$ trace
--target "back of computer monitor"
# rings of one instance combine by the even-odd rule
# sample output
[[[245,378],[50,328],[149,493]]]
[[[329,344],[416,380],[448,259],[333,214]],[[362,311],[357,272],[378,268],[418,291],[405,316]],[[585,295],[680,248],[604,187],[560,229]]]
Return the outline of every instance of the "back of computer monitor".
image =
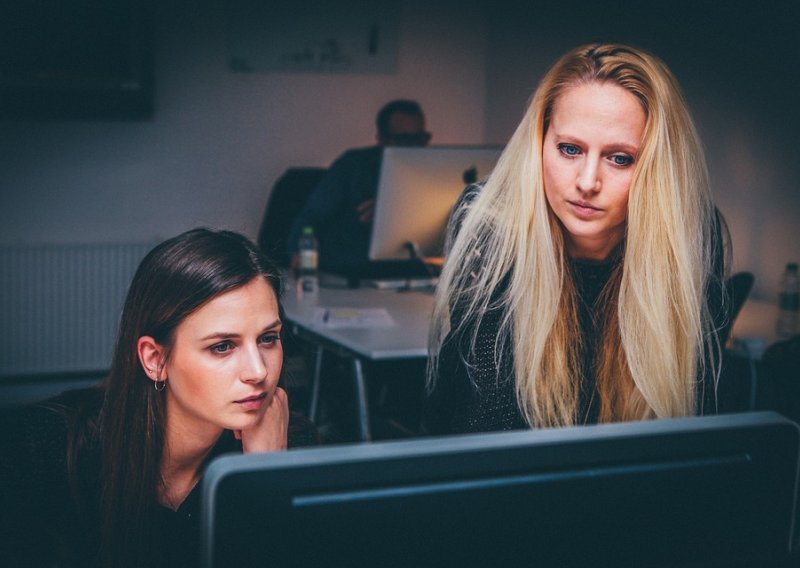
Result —
[[[369,255],[370,260],[397,260],[412,258],[407,245],[412,244],[423,258],[442,256],[447,219],[454,204],[467,185],[485,179],[492,171],[502,150],[500,146],[432,146],[423,148],[389,147],[384,149],[375,209]]]
[[[740,561],[769,562],[785,560],[791,552],[796,511],[798,464],[798,426],[777,414],[761,413],[519,432],[487,434],[291,451],[280,454],[224,457],[211,464],[204,479],[204,559],[206,568],[229,566],[460,566],[727,566]]]

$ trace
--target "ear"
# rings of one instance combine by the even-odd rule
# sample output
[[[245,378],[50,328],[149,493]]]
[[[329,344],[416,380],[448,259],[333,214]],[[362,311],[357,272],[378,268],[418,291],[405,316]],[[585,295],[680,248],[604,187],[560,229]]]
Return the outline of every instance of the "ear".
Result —
[[[153,381],[163,381],[167,379],[166,372],[164,367],[165,357],[165,348],[155,341],[155,339],[149,336],[141,336],[137,342],[137,353],[141,364],[146,375]]]

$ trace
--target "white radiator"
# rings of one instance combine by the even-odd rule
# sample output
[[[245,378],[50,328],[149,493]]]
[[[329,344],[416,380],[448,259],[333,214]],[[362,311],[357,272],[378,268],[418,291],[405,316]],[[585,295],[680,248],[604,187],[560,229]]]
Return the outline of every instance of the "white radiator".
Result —
[[[119,319],[126,294],[136,268],[153,243],[114,244],[0,246],[0,377],[18,377],[23,375],[96,371],[109,369]]]

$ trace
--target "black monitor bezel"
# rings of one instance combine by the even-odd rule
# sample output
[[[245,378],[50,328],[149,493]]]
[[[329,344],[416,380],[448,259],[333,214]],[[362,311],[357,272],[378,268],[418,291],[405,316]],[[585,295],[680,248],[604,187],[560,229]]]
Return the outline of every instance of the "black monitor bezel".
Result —
[[[620,492],[620,479],[631,480],[631,502],[604,503],[602,496],[587,494],[575,511],[585,510],[585,518],[558,519],[558,511],[549,512],[559,527],[575,531],[577,538],[599,539],[601,534],[617,540],[620,551],[597,551],[597,559],[632,559],[646,551],[679,566],[681,562],[790,553],[796,517],[799,433],[797,425],[775,413],[744,414],[544,430],[473,435],[309,449],[273,454],[222,457],[210,465],[204,480],[204,567],[215,567],[215,514],[222,511],[215,499],[227,482],[236,484],[251,475],[246,491],[262,492],[264,517],[257,522],[272,545],[265,547],[265,565],[271,557],[280,564],[314,565],[297,559],[297,552],[281,546],[297,528],[289,519],[303,507],[323,505],[324,514],[336,516],[337,498],[344,505],[356,499],[397,498],[399,492],[424,486],[434,495],[448,484],[467,484],[474,480],[537,478],[557,493],[567,474],[582,476],[592,488],[607,475],[609,493]],[[410,557],[416,564],[433,565],[451,556],[468,565],[477,551],[465,546],[472,556],[460,557],[458,550],[435,551],[423,560],[405,548],[412,556],[400,559],[392,546],[403,538],[396,530],[385,546],[396,554],[385,565],[404,565]],[[545,542],[536,550],[540,565],[579,565],[587,560],[585,551],[548,550]],[[695,487],[687,487],[685,499],[678,488],[669,487],[670,468],[684,468]],[[726,472],[731,471],[732,487],[741,487],[743,474],[761,491],[745,495],[725,494]],[[640,516],[650,509],[635,502],[655,495],[661,506],[645,519],[614,519],[630,509]],[[666,487],[660,495],[658,487],[640,486],[638,472],[659,470]],[[248,527],[254,521],[235,518],[251,514],[235,507],[222,517],[227,528]],[[326,542],[315,521],[303,525],[311,548]],[[717,517],[724,514],[723,526],[707,526],[698,508],[705,498],[715,513],[709,522],[721,523]],[[704,530],[689,544],[679,533],[684,524]],[[608,516],[608,526],[593,528],[592,515]],[[731,541],[717,542],[709,537],[725,530]],[[458,511],[443,511],[435,520],[444,523]],[[521,558],[505,549],[505,560],[515,565]],[[641,534],[616,535],[617,525]],[[300,556],[308,560],[318,553],[303,547]],[[405,521],[398,517],[390,526],[402,532]],[[670,533],[670,527],[678,527],[674,534],[664,534],[665,540],[656,542],[654,534]],[[349,550],[340,548],[333,555],[347,556]],[[628,475],[614,481],[610,473]],[[509,529],[519,530],[509,518]],[[680,510],[688,520],[675,517]],[[478,551],[490,552],[484,543]],[[481,535],[463,535],[473,540]],[[323,563],[330,557],[318,556]],[[224,562],[228,556],[216,555]]]

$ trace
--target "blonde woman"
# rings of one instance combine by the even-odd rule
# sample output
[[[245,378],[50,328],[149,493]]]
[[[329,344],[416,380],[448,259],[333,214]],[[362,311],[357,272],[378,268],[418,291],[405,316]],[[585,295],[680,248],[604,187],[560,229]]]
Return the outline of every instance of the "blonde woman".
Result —
[[[716,411],[716,389],[720,368],[720,348],[716,333],[724,321],[722,226],[713,204],[701,145],[675,78],[661,60],[641,50],[622,45],[595,44],[578,47],[561,58],[544,77],[490,178],[481,186],[468,188],[454,215],[449,252],[437,293],[432,327],[426,426],[433,434],[543,427],[695,415]]]

